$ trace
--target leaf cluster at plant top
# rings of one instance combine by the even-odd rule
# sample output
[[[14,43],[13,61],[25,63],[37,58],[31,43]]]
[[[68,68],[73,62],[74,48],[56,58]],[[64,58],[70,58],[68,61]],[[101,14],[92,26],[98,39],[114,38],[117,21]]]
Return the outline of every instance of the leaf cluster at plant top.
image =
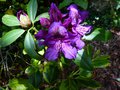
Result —
[[[0,49],[4,51],[5,48],[6,50],[10,46],[14,45],[15,42],[20,44],[24,47],[20,47],[20,51],[21,51],[25,52],[23,54],[19,53],[17,57],[23,56],[22,59],[25,59],[25,62],[17,63],[19,64],[28,63],[28,65],[23,68],[22,69],[22,73],[28,77],[24,77],[14,76],[14,78],[9,79],[9,81],[7,85],[2,88],[1,86],[0,89],[3,88],[7,89],[8,87],[13,90],[37,90],[41,89],[50,90],[78,90],[82,88],[97,88],[101,87],[100,83],[94,80],[93,78],[94,76],[93,71],[98,68],[105,68],[109,66],[110,66],[110,64],[109,60],[110,56],[101,54],[100,50],[97,50],[89,43],[95,41],[99,41],[105,43],[109,41],[112,37],[112,33],[108,30],[107,31],[106,25],[98,24],[100,18],[105,18],[106,20],[102,22],[106,23],[105,22],[108,17],[106,16],[101,16],[99,17],[97,22],[96,16],[97,17],[94,12],[89,13],[90,17],[85,21],[84,19],[87,17],[84,17],[86,13],[87,8],[90,9],[88,0],[64,0],[59,4],[59,8],[62,10],[66,9],[66,7],[73,3],[79,6],[77,9],[75,5],[70,5],[72,6],[67,9],[70,11],[65,14],[61,14],[60,9],[59,11],[53,2],[48,13],[46,10],[45,12],[40,14],[37,12],[39,7],[44,7],[43,5],[38,7],[39,3],[38,5],[39,0],[30,0],[26,6],[26,10],[27,12],[26,14],[24,10],[18,12],[17,17],[6,13],[2,18],[2,22],[7,26],[8,30],[6,30],[7,32],[2,31],[2,36],[0,39]],[[83,41],[86,43],[84,48],[81,46],[79,50],[76,43],[77,39],[74,39],[76,34],[83,34],[84,35],[78,36],[80,41],[81,40],[82,40],[79,44]],[[54,52],[56,52],[57,49],[59,54],[55,59],[56,61],[47,60],[55,56]],[[91,27],[88,29],[87,25],[89,24],[93,25],[93,30],[88,30],[92,28]],[[77,53],[73,54],[72,50],[77,48]],[[76,32],[74,28],[78,28],[77,26],[79,26],[79,32],[77,33]],[[68,38],[64,37],[64,33],[66,35],[70,35],[72,36]],[[116,13],[115,18],[113,15],[114,21],[118,18]],[[60,46],[60,45],[67,46],[72,45],[68,48],[64,47]],[[47,52],[46,51],[50,54],[46,57],[44,54]],[[79,11],[78,8],[84,9],[83,10],[83,11]],[[62,44],[58,42],[56,46],[56,44],[60,39],[62,43]],[[119,22],[117,19],[117,23],[116,26],[118,26]],[[73,59],[72,57],[67,55],[73,55],[74,57]],[[37,22],[40,20],[41,25]],[[116,9],[119,9],[119,5],[118,5]],[[40,30],[43,30],[42,34],[41,34]],[[38,37],[34,37],[34,35],[38,35]],[[80,21],[81,17],[84,20]],[[87,27],[87,29],[82,27],[82,26]],[[28,22],[24,23],[24,21],[29,21]],[[66,33],[66,27],[69,32],[67,31]],[[45,35],[44,32],[48,32]],[[53,48],[49,51],[49,48]],[[63,44],[66,43],[67,41],[67,45]],[[25,55],[27,57],[23,58]],[[62,22],[63,23],[58,23],[58,22]],[[84,12],[85,9],[86,12]],[[71,22],[68,21],[71,20]],[[71,41],[74,40],[73,42]],[[69,40],[69,45],[68,43]]]

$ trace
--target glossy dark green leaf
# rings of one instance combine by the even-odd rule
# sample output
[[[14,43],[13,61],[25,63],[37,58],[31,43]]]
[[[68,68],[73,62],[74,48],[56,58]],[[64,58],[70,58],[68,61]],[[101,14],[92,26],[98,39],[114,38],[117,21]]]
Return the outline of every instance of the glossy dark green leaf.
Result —
[[[46,13],[43,13],[36,17],[37,18],[33,21],[35,22],[40,21],[38,20],[42,17],[43,18],[48,18],[49,20],[49,16],[48,12],[44,12]]]
[[[25,37],[24,44],[25,51],[27,52],[27,53],[31,58],[40,59],[40,57],[35,50],[36,48],[34,40],[30,32],[28,31]]]
[[[35,72],[29,76],[29,81],[35,88],[39,88],[40,83],[42,82],[42,75],[39,70]]]
[[[0,43],[1,41],[0,46],[3,47],[8,46],[9,45],[15,41],[17,40],[15,39],[17,39],[26,31],[22,29],[15,29],[13,30],[12,30],[8,32],[1,38]]]
[[[92,71],[93,70],[93,66],[90,58],[89,57],[87,58],[82,59],[80,63],[80,67],[89,71]]]
[[[104,68],[110,65],[109,58],[111,58],[107,55],[102,55],[104,56],[98,56],[94,59],[93,59],[92,63],[93,63],[94,68]]]
[[[88,1],[86,0],[74,0],[74,3],[83,8],[83,9],[87,9],[88,5]]]
[[[73,1],[74,0],[64,0],[60,3],[59,8],[62,8],[67,6],[70,5]]]
[[[50,62],[51,63],[46,63],[48,64],[44,66],[43,75],[44,80],[48,83],[52,83],[56,81],[54,80],[57,80],[59,71],[56,65],[56,63]]]
[[[80,67],[89,71],[93,70],[92,59],[92,54],[93,50],[92,46],[88,45],[89,46],[86,46],[83,54],[80,62]]]
[[[19,21],[16,16],[10,15],[5,15],[2,17],[2,21],[5,25],[10,26],[19,26],[20,25]]]
[[[37,12],[38,5],[37,4],[37,0],[30,0],[30,1],[27,6],[27,12],[29,17],[32,22],[34,22]]]
[[[93,40],[101,41],[106,42],[112,38],[112,33],[109,31],[101,28],[101,29],[98,30],[100,31],[99,35],[96,36]]]
[[[81,77],[81,76],[77,78],[77,80],[79,83],[80,85],[81,83],[81,86],[89,88],[99,88],[101,86],[100,83],[90,78]]]
[[[68,80],[64,80],[62,81],[60,86],[59,89],[60,90],[79,90],[79,87],[75,81],[76,80],[69,79]]]

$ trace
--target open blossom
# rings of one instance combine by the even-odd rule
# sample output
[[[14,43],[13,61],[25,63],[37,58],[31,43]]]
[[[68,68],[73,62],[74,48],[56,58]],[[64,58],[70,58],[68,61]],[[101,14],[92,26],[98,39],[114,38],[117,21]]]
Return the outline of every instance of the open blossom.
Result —
[[[17,13],[17,17],[19,21],[21,26],[24,28],[26,28],[30,26],[31,24],[31,22],[27,14],[25,13],[21,10],[18,12]]]
[[[92,28],[90,27],[92,26],[85,25],[83,26],[79,24],[83,22],[84,18],[85,20],[88,16],[88,12],[86,11],[82,11],[78,10],[77,6],[73,4],[68,7],[69,13],[65,14],[62,14],[61,12],[54,3],[52,3],[49,11],[50,19],[44,18],[40,18],[40,24],[44,27],[48,29],[47,31],[45,30],[40,30],[35,36],[38,41],[40,46],[43,45],[47,46],[48,47],[45,53],[45,58],[49,60],[56,60],[59,56],[63,54],[67,59],[75,59],[77,54],[78,50],[80,50],[84,47],[85,43],[80,39],[87,33],[89,33]]]

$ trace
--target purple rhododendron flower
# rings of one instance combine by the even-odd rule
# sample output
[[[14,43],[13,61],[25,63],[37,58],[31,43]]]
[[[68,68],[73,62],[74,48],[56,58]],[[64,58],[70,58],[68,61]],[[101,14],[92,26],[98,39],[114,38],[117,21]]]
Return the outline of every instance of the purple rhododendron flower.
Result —
[[[40,24],[44,27],[48,29],[47,31],[43,30],[40,30],[35,36],[35,37],[38,41],[39,42],[39,46],[44,45],[48,47],[45,53],[45,58],[49,60],[55,60],[62,54],[68,59],[75,59],[77,54],[78,50],[81,50],[85,45],[85,44],[81,39],[85,34],[90,32],[92,28],[91,26],[85,25],[81,25],[79,24],[83,22],[88,16],[88,12],[86,11],[82,11],[78,10],[77,6],[75,4],[71,5],[68,7],[69,13],[65,14],[62,14],[61,12],[54,3],[52,3],[49,11],[50,19],[44,18],[40,18]]]

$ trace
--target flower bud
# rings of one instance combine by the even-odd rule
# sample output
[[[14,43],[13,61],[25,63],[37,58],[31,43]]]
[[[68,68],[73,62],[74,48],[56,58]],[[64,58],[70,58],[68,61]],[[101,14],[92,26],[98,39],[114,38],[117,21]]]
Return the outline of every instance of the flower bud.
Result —
[[[24,28],[28,28],[31,24],[31,22],[27,14],[22,11],[20,11],[17,13],[17,17],[19,21],[21,26]]]

